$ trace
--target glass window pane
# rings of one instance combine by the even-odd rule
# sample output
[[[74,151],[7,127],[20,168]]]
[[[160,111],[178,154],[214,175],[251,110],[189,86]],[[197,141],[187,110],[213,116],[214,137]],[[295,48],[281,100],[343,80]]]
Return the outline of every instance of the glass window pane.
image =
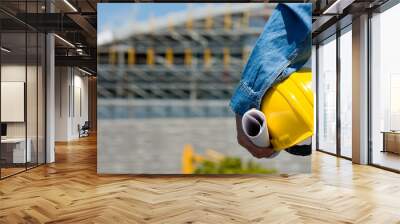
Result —
[[[45,35],[32,28],[27,27],[24,23],[0,11],[0,17],[7,23],[0,23],[0,35],[1,55],[0,61],[1,73],[0,79],[1,83],[1,130],[2,137],[0,147],[0,177],[2,178],[25,170],[45,161],[45,78],[44,74],[45,56]],[[0,1],[0,7],[5,7],[11,10],[12,14],[22,16],[26,13],[44,13],[45,0],[36,1]]]
[[[27,35],[28,60],[27,63],[27,75],[26,86],[27,92],[26,97],[27,109],[27,141],[29,145],[31,153],[29,154],[30,158],[27,164],[28,168],[33,167],[37,165],[37,134],[38,130],[37,121],[37,92],[38,94],[37,82],[38,66],[37,68],[38,58],[37,56],[38,52],[37,46],[38,44],[38,37],[36,32],[28,32]]]
[[[332,40],[326,43],[319,46],[318,51],[318,121],[318,148],[325,151],[332,153],[336,153],[336,44],[335,37],[333,37]]]
[[[26,84],[26,113],[27,151],[27,168],[31,168],[37,166],[38,150],[37,136],[38,128],[38,110],[37,106],[38,102],[37,98],[38,98],[37,78],[38,74],[38,33],[34,30],[28,28],[26,36],[27,55]],[[39,6],[37,1],[30,2],[26,2],[26,7],[25,11],[28,13],[37,13]],[[32,18],[37,20],[37,17]]]
[[[30,149],[28,143],[28,152],[26,149],[26,130],[25,107],[26,75],[26,32],[3,32],[1,35],[1,42],[2,48],[7,50],[1,50],[1,121],[3,132],[2,130],[1,149],[1,167],[2,178],[25,170],[26,161],[30,159]]]
[[[340,77],[340,117],[341,125],[340,123],[341,131],[341,145],[340,147],[341,151],[341,155],[347,157],[352,158],[352,34],[351,30],[341,35],[340,40],[340,70],[341,68]]]
[[[398,27],[398,21],[400,21],[400,5],[396,5],[388,10],[373,16],[371,21],[372,35],[372,52],[371,57],[372,61],[371,88],[371,107],[372,159],[372,163],[393,169],[400,170],[400,107],[399,103],[400,87],[400,69],[398,59],[398,54],[400,51],[399,32],[393,27]]]

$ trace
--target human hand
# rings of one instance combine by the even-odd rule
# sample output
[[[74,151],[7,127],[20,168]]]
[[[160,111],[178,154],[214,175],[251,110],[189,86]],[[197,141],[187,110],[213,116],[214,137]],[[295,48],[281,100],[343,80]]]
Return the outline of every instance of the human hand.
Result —
[[[245,135],[243,130],[242,127],[242,117],[238,115],[236,115],[236,122],[237,136],[237,140],[240,145],[245,148],[255,157],[258,158],[262,158],[266,157],[267,158],[272,156],[276,153],[272,148],[268,147],[259,147],[252,143],[249,138]]]

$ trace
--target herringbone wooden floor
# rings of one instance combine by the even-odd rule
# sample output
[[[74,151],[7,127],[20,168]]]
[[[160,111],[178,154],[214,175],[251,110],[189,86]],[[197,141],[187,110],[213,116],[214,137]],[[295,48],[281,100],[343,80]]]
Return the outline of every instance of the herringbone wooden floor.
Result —
[[[286,177],[282,176],[193,176],[189,177],[173,176],[129,176],[125,175],[107,176],[97,176],[96,171],[96,138],[90,137],[80,141],[57,145],[56,163],[40,167],[7,179],[0,181],[0,223],[211,223],[386,223],[400,223],[400,175],[367,166],[352,165],[349,161],[316,152],[313,156],[313,174],[305,174]]]

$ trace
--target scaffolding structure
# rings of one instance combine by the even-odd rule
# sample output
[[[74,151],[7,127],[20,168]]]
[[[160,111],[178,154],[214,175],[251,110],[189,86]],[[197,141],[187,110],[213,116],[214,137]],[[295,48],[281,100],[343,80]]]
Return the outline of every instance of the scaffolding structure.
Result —
[[[132,108],[138,105],[144,107],[147,102],[160,110],[165,110],[165,107],[156,107],[157,102],[163,105],[181,101],[189,107],[187,114],[177,113],[183,116],[213,116],[217,114],[221,116],[232,115],[228,108],[228,103],[233,91],[240,79],[241,73],[251,49],[262,30],[272,10],[270,4],[264,4],[260,7],[241,7],[234,10],[227,9],[216,13],[202,12],[200,16],[187,11],[186,17],[173,22],[170,15],[165,16],[163,25],[156,25],[150,20],[145,31],[137,32],[120,39],[116,39],[100,45],[98,51],[98,91],[100,115],[107,118],[120,117],[122,113],[116,114],[112,100],[119,99],[119,108]],[[217,109],[222,113],[217,113],[204,105],[210,105],[215,108],[216,102],[220,102],[226,109]],[[203,112],[198,113],[198,104]],[[120,102],[126,102],[125,106]]]

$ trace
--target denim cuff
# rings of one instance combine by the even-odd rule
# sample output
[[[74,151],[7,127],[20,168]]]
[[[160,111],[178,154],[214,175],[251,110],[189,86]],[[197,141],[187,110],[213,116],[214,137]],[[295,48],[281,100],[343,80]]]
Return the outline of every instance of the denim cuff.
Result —
[[[251,89],[244,81],[240,82],[233,95],[231,99],[230,106],[234,113],[239,114],[237,115],[243,116],[244,113],[253,108],[254,108],[258,109],[260,100],[258,94]]]

